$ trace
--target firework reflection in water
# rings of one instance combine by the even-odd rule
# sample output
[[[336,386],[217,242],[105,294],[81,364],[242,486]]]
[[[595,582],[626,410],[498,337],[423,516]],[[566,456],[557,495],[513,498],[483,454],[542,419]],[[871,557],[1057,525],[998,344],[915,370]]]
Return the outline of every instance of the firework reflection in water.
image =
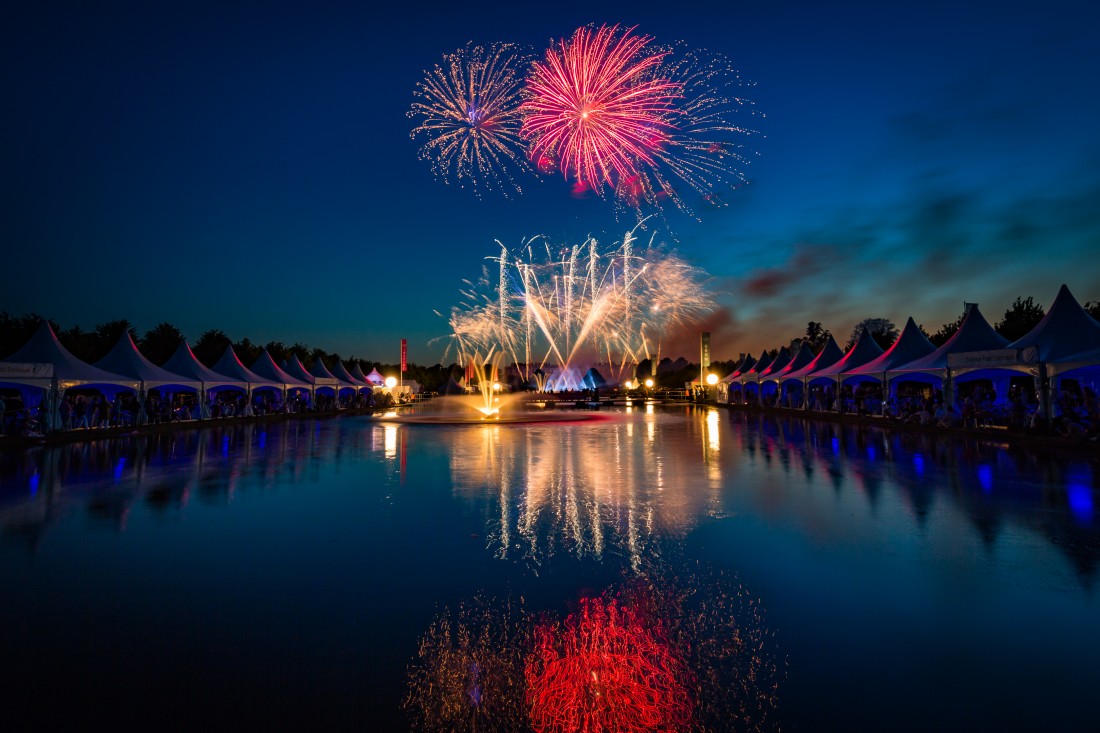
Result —
[[[704,571],[677,580],[663,570],[628,578],[597,597],[581,598],[576,611],[559,622],[551,614],[529,615],[516,602],[490,603],[483,599],[437,619],[421,642],[419,658],[410,670],[406,705],[418,730],[476,730],[597,731],[769,731],[778,730],[778,691],[787,670],[766,627],[762,606],[729,575]]]
[[[537,370],[548,374],[545,389],[577,389],[586,368],[599,362],[609,366],[611,383],[634,377],[625,368],[648,358],[659,362],[662,338],[714,309],[714,299],[707,290],[705,273],[653,244],[635,249],[637,226],[614,248],[600,252],[597,240],[590,238],[582,245],[555,247],[541,237],[525,241],[519,249],[510,252],[503,244],[494,269],[486,268],[480,281],[462,292],[465,302],[452,308],[448,321],[452,333],[443,360],[452,354],[467,364],[475,353],[501,352],[520,368],[519,378],[531,384]]]
[[[421,640],[417,661],[409,668],[407,692],[404,704],[414,731],[475,731],[508,733],[527,728],[527,714],[523,697],[523,675],[525,656],[530,645],[530,628],[522,600],[490,601],[478,596],[473,602],[459,606],[456,613],[447,612],[437,617]]]

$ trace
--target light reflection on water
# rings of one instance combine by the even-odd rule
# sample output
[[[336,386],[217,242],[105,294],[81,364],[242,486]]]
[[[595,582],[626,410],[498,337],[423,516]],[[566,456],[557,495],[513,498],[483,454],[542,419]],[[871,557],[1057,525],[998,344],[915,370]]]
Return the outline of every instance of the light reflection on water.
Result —
[[[523,595],[532,609],[567,610],[585,588],[597,594],[620,570],[637,571],[656,558],[678,557],[736,574],[762,601],[792,672],[779,712],[791,729],[894,728],[942,727],[947,717],[975,731],[1024,724],[1073,726],[1100,671],[1100,637],[1095,589],[1100,531],[1095,509],[1100,475],[1095,458],[1058,457],[997,445],[721,411],[646,405],[608,413],[606,420],[588,423],[437,427],[372,423],[364,419],[262,423],[85,442],[0,455],[0,644],[26,681],[13,697],[38,708],[52,684],[84,689],[92,709],[135,703],[128,689],[149,709],[186,704],[199,716],[227,706],[242,716],[261,698],[273,721],[323,719],[400,730],[403,671],[437,608],[458,605],[480,592]],[[139,663],[147,655],[168,660],[161,677],[147,679]],[[1019,701],[1039,697],[1049,705],[1021,710]]]

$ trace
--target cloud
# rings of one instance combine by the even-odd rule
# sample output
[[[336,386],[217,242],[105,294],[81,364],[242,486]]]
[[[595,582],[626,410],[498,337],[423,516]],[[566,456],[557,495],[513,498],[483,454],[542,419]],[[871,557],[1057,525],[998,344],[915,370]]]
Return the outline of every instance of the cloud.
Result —
[[[791,286],[820,272],[825,266],[827,261],[834,253],[834,248],[827,246],[799,245],[785,264],[777,268],[761,269],[749,274],[741,286],[741,290],[746,296],[769,298],[781,295]]]

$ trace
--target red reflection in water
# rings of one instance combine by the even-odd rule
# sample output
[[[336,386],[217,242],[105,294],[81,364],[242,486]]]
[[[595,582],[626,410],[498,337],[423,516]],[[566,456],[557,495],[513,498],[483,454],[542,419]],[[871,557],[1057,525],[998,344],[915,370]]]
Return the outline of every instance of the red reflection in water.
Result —
[[[631,607],[600,598],[582,599],[580,609],[560,624],[544,622],[534,630],[535,647],[526,663],[527,701],[532,727],[539,733],[561,733],[579,731],[590,733],[627,733],[647,731],[685,731],[691,726],[693,705],[689,690],[694,678],[682,660],[672,651],[661,626],[649,623]]]

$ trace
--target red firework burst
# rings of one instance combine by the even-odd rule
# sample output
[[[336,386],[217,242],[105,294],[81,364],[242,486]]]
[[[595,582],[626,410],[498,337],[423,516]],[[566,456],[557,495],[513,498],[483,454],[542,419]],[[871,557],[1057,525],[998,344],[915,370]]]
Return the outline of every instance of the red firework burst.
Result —
[[[660,628],[647,623],[631,607],[619,605],[614,600],[582,599],[580,611],[571,615],[560,625],[545,623],[535,629],[535,649],[526,663],[527,701],[533,729],[539,733],[638,733],[658,730],[672,732],[689,730],[692,720],[692,704],[689,688],[692,678],[686,666],[671,649]]]
[[[534,63],[527,86],[528,97],[521,107],[523,118],[521,135],[530,142],[530,155],[534,161],[552,160],[565,176],[602,194],[604,184],[614,189],[618,182],[636,175],[639,164],[654,166],[660,150],[668,144],[673,128],[672,115],[675,102],[683,96],[683,85],[662,76],[659,71],[666,52],[650,50],[648,37],[631,35],[632,28],[621,32],[619,26],[578,29],[571,38],[548,50],[544,61]]]

